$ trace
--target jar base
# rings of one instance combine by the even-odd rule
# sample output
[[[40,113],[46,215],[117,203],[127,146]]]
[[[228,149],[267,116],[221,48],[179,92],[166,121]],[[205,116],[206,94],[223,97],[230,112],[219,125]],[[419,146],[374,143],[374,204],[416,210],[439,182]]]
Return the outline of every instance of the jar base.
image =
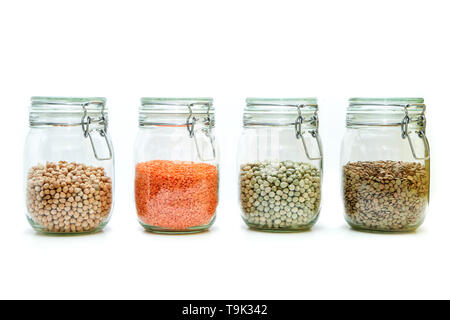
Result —
[[[54,236],[73,236],[86,235],[98,233],[102,231],[107,224],[109,220],[107,220],[99,225],[97,228],[91,230],[79,232],[62,232],[50,231],[44,227],[34,222],[31,218],[27,217],[28,220],[30,224],[34,231],[38,233],[43,235]]]
[[[247,226],[252,230],[261,232],[276,233],[299,233],[309,231],[316,223],[318,219],[319,215],[318,213],[317,216],[309,223],[304,225],[292,227],[272,228],[274,227],[263,226],[249,222],[245,218],[243,219]]]
[[[193,234],[200,233],[208,231],[213,224],[215,220],[215,215],[208,224],[200,226],[193,227],[186,229],[171,229],[165,228],[149,225],[139,220],[139,222],[146,231],[151,233],[162,234],[171,234],[175,235],[180,234],[178,235],[187,234]]]
[[[291,229],[283,228],[276,229],[270,228],[263,228],[250,225],[247,224],[250,230],[261,232],[276,233],[297,233],[306,232],[311,230],[312,226],[307,226],[299,228],[289,228]]]
[[[412,233],[416,232],[418,228],[422,225],[423,221],[417,224],[406,227],[402,229],[377,229],[363,226],[359,225],[353,223],[347,219],[346,220],[346,221],[353,230],[360,232],[370,233],[385,234],[397,234]]]

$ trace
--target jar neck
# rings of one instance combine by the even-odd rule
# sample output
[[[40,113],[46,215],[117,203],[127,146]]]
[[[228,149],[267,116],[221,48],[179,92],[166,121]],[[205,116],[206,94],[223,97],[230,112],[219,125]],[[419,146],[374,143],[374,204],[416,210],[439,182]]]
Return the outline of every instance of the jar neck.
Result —
[[[139,114],[139,127],[156,127],[154,126],[162,127],[187,127],[193,124],[198,127],[207,127],[211,129],[215,127],[215,116],[213,113],[207,114],[180,114],[159,114],[143,112],[141,111]]]
[[[367,119],[363,119],[365,120],[357,123],[355,120],[351,121],[347,120],[346,127],[350,129],[377,129],[377,128],[381,129],[389,127],[396,128],[401,132],[402,128],[402,119],[398,122],[392,123],[387,122],[384,124],[381,122],[374,122],[372,123],[367,121]],[[422,118],[412,118],[409,120],[408,129],[416,131],[425,131],[426,127],[425,122]],[[379,120],[384,121],[384,118]]]
[[[347,113],[346,122],[346,126],[349,128],[374,127],[401,127],[403,122],[408,121],[410,128],[421,129],[425,129],[426,124],[426,120],[424,112],[407,112],[388,113],[375,111],[373,112],[359,112],[361,113],[349,112]]]
[[[34,113],[30,113],[29,124],[31,128],[40,127],[83,127],[83,122],[86,123],[87,119],[81,114],[62,114]],[[94,113],[86,115],[90,117],[91,125],[92,127],[101,125],[103,121],[102,115],[107,122],[108,118],[107,114]]]
[[[316,112],[305,112],[300,115],[297,113],[264,113],[244,112],[243,123],[244,128],[263,127],[295,127],[296,123],[300,121],[302,122],[302,127],[309,129],[318,129],[318,116]]]

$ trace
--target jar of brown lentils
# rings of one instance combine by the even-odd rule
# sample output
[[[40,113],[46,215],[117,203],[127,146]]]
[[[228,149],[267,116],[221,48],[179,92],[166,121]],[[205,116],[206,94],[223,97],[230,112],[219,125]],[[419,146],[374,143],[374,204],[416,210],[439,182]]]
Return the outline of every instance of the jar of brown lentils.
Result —
[[[108,131],[108,112],[104,98],[78,98],[32,97],[29,117],[30,129],[26,141],[24,162],[25,166],[25,193],[28,221],[35,230],[42,233],[57,234],[79,234],[96,232],[104,228],[108,221],[113,207],[114,171],[113,150]]]
[[[342,169],[342,186],[346,220],[353,229],[380,232],[408,232],[416,230],[423,222],[429,198],[430,164],[430,149],[426,134],[425,104],[423,98],[351,98],[347,111],[347,130],[342,145],[341,157]]]

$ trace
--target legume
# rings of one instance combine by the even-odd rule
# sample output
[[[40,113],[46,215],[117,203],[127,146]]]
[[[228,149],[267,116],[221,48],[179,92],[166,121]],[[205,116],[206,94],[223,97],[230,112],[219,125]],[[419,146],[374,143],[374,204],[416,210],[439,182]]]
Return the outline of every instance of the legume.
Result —
[[[148,226],[176,230],[185,230],[190,228],[208,225],[214,216],[218,200],[218,171],[216,166],[210,164],[180,161],[155,160],[136,164],[135,191],[135,196],[137,212],[140,220]]]
[[[83,164],[60,161],[58,163],[48,162],[44,165],[33,166],[29,169],[27,183],[27,205],[29,214],[33,224],[41,231],[55,233],[78,233],[96,231],[102,223],[106,222],[110,212],[112,203],[112,187],[111,178],[106,176],[104,168],[100,167],[87,166]]]
[[[428,199],[429,180],[426,168],[422,163],[395,161],[364,161],[345,164],[343,171],[344,198],[347,220],[353,227],[383,231],[406,231],[414,229],[421,223],[424,218],[425,209]]]
[[[251,227],[262,229],[301,229],[309,227],[314,223],[319,211],[321,195],[321,180],[320,171],[312,165],[303,162],[285,161],[265,161],[245,164],[241,166],[240,182],[241,196],[241,205],[246,223]]]

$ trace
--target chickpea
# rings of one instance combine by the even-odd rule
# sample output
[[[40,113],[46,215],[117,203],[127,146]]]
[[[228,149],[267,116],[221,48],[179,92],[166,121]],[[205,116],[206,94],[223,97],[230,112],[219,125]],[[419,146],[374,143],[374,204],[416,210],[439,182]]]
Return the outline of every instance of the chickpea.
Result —
[[[112,201],[112,187],[111,178],[106,176],[104,168],[89,166],[82,164],[60,161],[56,163],[49,162],[45,165],[37,165],[30,168],[27,177],[27,205],[30,218],[40,225],[43,231],[56,233],[61,232],[70,233],[95,231],[104,222],[108,219],[110,213]]]

